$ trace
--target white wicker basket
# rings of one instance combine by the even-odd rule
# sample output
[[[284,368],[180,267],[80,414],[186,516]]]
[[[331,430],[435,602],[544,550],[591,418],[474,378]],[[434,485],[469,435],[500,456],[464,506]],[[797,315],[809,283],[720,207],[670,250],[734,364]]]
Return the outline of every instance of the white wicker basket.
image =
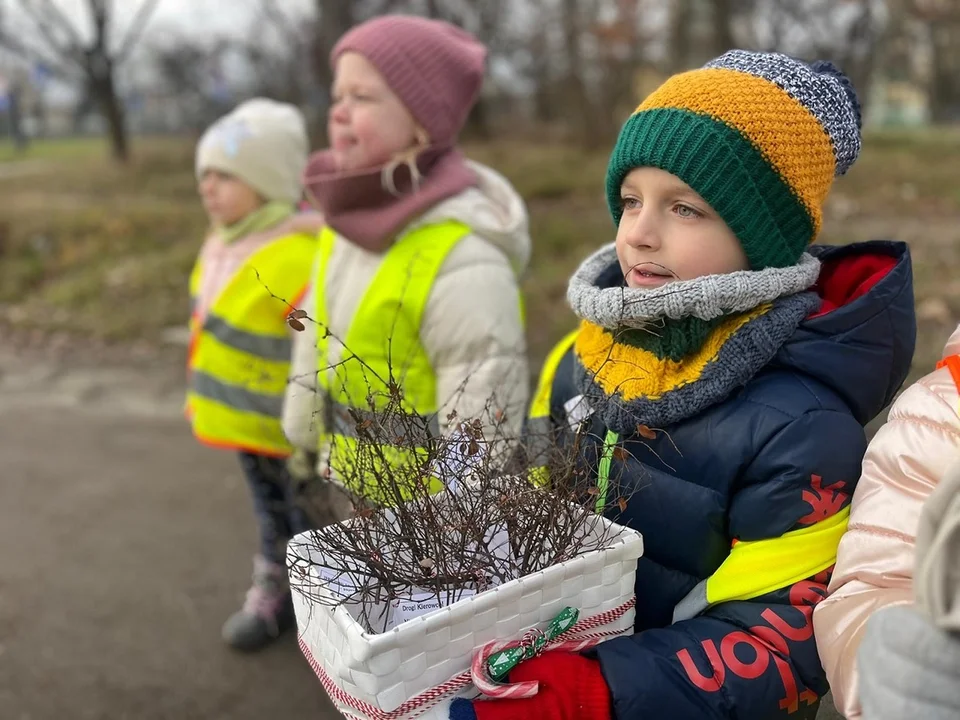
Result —
[[[611,540],[605,549],[587,553],[571,560],[505,584],[404,623],[382,634],[368,634],[343,605],[334,609],[320,604],[310,604],[299,592],[293,594],[302,651],[338,709],[347,717],[365,720],[397,720],[416,717],[446,720],[450,703],[454,697],[475,697],[478,693],[470,682],[470,667],[476,650],[491,641],[518,640],[527,629],[542,628],[567,606],[577,608],[581,622],[593,618],[593,626],[605,636],[633,633],[635,564],[642,553],[642,538],[637,532],[601,519],[607,526]],[[306,533],[290,541],[288,564],[301,566],[315,550]]]

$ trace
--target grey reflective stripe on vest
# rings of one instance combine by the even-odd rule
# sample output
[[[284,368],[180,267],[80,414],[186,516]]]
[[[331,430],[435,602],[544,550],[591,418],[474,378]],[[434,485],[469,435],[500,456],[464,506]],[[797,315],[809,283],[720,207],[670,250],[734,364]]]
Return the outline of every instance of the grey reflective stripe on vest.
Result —
[[[436,416],[402,415],[397,413],[377,412],[366,409],[353,408],[335,401],[327,397],[325,407],[329,423],[328,427],[333,434],[353,438],[359,437],[358,425],[370,422],[369,432],[375,439],[379,439],[388,444],[416,446],[425,446],[431,438],[439,437],[439,423]]]
[[[707,597],[707,581],[705,580],[699,583],[675,606],[672,621],[674,623],[694,618],[702,613],[710,607]]]
[[[283,400],[282,396],[269,395],[252,391],[242,387],[225,383],[203,372],[193,371],[190,378],[191,386],[194,392],[199,395],[239,410],[252,412],[276,418],[281,417]]]
[[[208,332],[215,337],[222,343],[234,348],[268,360],[290,362],[292,345],[290,339],[286,337],[274,337],[252,333],[238,329],[216,315],[209,313],[206,318],[203,327],[204,331]]]

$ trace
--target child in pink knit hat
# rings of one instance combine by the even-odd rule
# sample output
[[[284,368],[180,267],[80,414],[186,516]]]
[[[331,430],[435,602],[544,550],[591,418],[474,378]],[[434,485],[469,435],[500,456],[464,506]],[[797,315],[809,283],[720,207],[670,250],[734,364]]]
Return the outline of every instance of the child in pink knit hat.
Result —
[[[305,174],[306,195],[326,219],[310,291],[301,306],[313,320],[295,339],[292,375],[284,407],[284,428],[292,443],[306,453],[317,454],[318,473],[349,486],[344,470],[357,424],[342,421],[361,413],[384,409],[390,392],[387,378],[399,383],[406,411],[424,417],[431,431],[449,433],[462,421],[480,418],[488,435],[519,435],[528,394],[528,374],[518,278],[525,269],[531,253],[526,205],[507,180],[492,169],[465,159],[457,147],[458,136],[481,91],[487,50],[472,35],[446,22],[401,15],[380,16],[351,29],[338,40],[331,54],[334,77],[328,121],[329,148],[311,156]]]

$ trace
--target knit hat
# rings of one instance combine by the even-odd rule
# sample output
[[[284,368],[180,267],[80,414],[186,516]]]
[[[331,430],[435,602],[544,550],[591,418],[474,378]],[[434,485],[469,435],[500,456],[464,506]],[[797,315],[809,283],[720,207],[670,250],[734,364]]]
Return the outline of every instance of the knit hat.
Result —
[[[331,63],[334,67],[341,54],[352,51],[361,54],[374,65],[419,124],[426,130],[433,145],[442,147],[454,144],[481,89],[485,66],[486,48],[471,34],[447,22],[406,15],[387,15],[374,18],[353,28],[343,35],[331,51]]]
[[[680,178],[702,196],[725,221],[741,243],[752,269],[795,264],[820,231],[823,203],[835,177],[846,172],[858,156],[861,145],[861,114],[857,97],[848,78],[831,63],[823,61],[809,64],[782,54],[732,50],[698,69],[672,76],[639,106],[623,127],[607,167],[606,188],[609,207],[617,225],[621,218],[620,187],[625,176],[634,168],[645,166],[660,168]]]
[[[209,127],[198,144],[196,155],[196,173],[199,179],[206,170],[218,170],[235,176],[253,188],[266,200],[295,203],[301,198],[301,176],[306,165],[309,146],[305,120],[302,114],[295,106],[263,98],[254,98],[243,103]]]

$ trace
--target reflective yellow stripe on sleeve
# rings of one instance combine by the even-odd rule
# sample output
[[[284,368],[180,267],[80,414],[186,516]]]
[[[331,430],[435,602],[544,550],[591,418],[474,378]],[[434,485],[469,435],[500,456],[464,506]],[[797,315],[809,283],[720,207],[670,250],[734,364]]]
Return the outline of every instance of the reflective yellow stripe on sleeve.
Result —
[[[727,558],[711,576],[697,585],[674,609],[673,622],[695,617],[710,607],[727,601],[748,600],[792,585],[827,569],[835,564],[840,540],[849,522],[850,507],[847,507],[829,518],[810,526],[786,533],[780,537],[755,541],[737,541]]]

